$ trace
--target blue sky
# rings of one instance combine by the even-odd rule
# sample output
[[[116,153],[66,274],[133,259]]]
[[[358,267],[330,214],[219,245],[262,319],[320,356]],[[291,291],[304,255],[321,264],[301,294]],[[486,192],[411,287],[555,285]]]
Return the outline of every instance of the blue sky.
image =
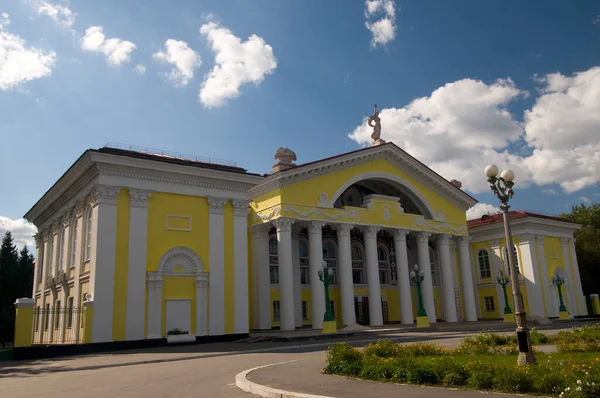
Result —
[[[87,148],[98,148],[110,141],[232,160],[253,172],[269,172],[277,146],[287,146],[296,152],[299,164],[367,146],[370,134],[364,122],[376,102],[382,110],[382,138],[396,143],[449,179],[455,178],[482,203],[497,206],[484,180],[482,169],[490,161],[517,171],[517,188],[512,207],[556,214],[570,209],[570,205],[600,200],[600,119],[600,3],[593,1],[456,1],[326,0],[276,1],[258,0],[170,1],[14,0],[0,4],[0,34],[5,40],[0,46],[0,185],[10,190],[0,197],[0,228],[30,229],[20,218]],[[225,85],[233,80],[240,94],[235,97]],[[1,55],[10,43],[13,59]],[[200,101],[203,83],[209,79],[209,87]],[[222,73],[241,59],[242,66]],[[91,34],[99,31],[105,35],[104,41]],[[136,65],[143,65],[146,73],[135,72]],[[216,61],[221,67],[210,79]],[[126,53],[113,53],[114,45]]]

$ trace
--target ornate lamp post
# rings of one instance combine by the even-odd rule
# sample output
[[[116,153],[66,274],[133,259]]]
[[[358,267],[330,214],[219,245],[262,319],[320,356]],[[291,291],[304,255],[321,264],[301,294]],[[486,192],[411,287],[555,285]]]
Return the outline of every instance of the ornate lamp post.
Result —
[[[559,272],[556,272],[552,279],[552,283],[556,286],[558,292],[560,304],[559,309],[559,319],[569,319],[569,315],[566,307],[564,304],[562,291],[562,287],[565,283],[565,280]]]
[[[497,282],[501,285],[503,289],[505,305],[504,308],[504,322],[514,322],[514,316],[510,307],[507,292],[507,286],[510,282],[510,278],[503,273],[502,269],[497,276]]]
[[[331,304],[329,292],[329,286],[333,281],[333,268],[327,267],[327,263],[323,260],[323,268],[318,271],[319,280],[323,283],[325,292],[325,306],[326,310],[324,316],[323,324],[322,333],[335,333],[337,332],[335,319],[331,310]]]
[[[424,271],[420,270],[418,264],[414,264],[413,271],[410,272],[410,278],[415,284],[417,288],[418,303],[417,322],[417,327],[429,327],[430,325],[428,317],[425,309],[423,304],[423,300],[421,290],[421,285],[424,279]]]
[[[498,168],[494,165],[488,165],[485,169],[485,173],[492,190],[499,200],[501,204],[501,208],[503,212],[503,218],[506,241],[507,256],[512,282],[512,287],[515,310],[515,317],[517,325],[516,331],[517,335],[519,354],[517,364],[524,365],[528,363],[537,363],[532,349],[529,330],[526,321],[526,314],[517,271],[515,264],[512,236],[508,213],[510,207],[508,203],[514,194],[512,188],[514,185],[513,181],[515,176],[513,171],[509,170],[504,170],[498,178]]]

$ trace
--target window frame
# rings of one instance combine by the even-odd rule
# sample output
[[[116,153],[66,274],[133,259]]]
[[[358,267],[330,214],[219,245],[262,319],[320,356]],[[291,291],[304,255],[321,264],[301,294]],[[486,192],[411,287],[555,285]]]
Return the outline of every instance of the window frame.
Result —
[[[488,279],[492,277],[490,254],[488,250],[482,248],[478,250],[477,256],[477,260],[479,272],[480,279]],[[487,261],[487,265],[482,263],[482,259]]]

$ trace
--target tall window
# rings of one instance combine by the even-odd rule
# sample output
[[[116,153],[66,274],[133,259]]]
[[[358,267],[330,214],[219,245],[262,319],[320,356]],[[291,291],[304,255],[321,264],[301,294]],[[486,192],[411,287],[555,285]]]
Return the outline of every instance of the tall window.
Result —
[[[76,260],[77,238],[78,232],[77,221],[77,217],[74,217],[71,221],[72,226],[70,229],[70,240],[69,267],[73,269],[76,265]]]
[[[307,301],[302,301],[302,318],[303,320],[307,320],[308,318],[308,308]]]
[[[357,243],[353,243],[351,247],[352,267],[353,284],[365,284],[364,277],[364,268],[363,251],[361,246]]]
[[[88,207],[87,212],[87,216],[85,220],[85,224],[84,247],[84,261],[89,261],[91,256],[92,234],[92,219],[93,213],[91,207]]]
[[[494,312],[495,310],[494,296],[487,296],[485,297],[484,298],[484,307],[486,312]]]
[[[40,252],[40,257],[39,259],[35,259],[37,270],[38,268],[38,282],[41,282],[42,280],[43,266],[45,253],[44,248],[44,244],[43,239],[41,239],[40,243],[40,247],[39,254]]]
[[[63,268],[64,249],[66,238],[66,230],[63,226],[59,232],[58,243],[58,253],[57,268],[60,270],[64,269]]]
[[[503,250],[504,258],[506,267],[508,270],[509,276],[511,272],[511,270],[508,255],[508,248],[506,245]],[[515,266],[517,270],[518,274],[520,274],[520,270],[518,257],[518,253],[516,248],[513,244],[513,257]]]
[[[280,302],[278,301],[273,301],[273,321],[279,321],[280,319]]]
[[[480,278],[482,279],[491,277],[491,273],[490,260],[488,252],[485,250],[481,249],[478,253],[478,261],[480,273]]]
[[[389,284],[389,270],[390,266],[389,261],[389,252],[387,248],[383,245],[378,245],[377,250],[378,261],[379,267],[379,278],[380,284]]]
[[[278,255],[278,243],[276,238],[272,237],[269,241],[269,259],[270,281],[271,284],[279,284],[279,278]]]
[[[309,269],[309,260],[308,247],[305,241],[299,240],[299,254],[300,272],[301,284],[307,285],[310,284]]]
[[[439,285],[437,278],[436,272],[435,259],[436,253],[430,246],[429,251],[430,265],[431,271],[432,285],[436,285],[435,286]]]
[[[73,320],[73,302],[74,298],[73,297],[69,297],[68,299],[68,303],[67,322],[67,328],[72,328]]]
[[[334,245],[330,242],[327,241],[323,243],[323,258],[327,265],[329,267],[333,269],[333,284],[337,284],[337,272],[336,251]]]
[[[51,232],[48,241],[48,246],[47,261],[48,265],[47,270],[47,274],[48,276],[53,275],[54,255],[53,251],[55,239],[53,234]]]

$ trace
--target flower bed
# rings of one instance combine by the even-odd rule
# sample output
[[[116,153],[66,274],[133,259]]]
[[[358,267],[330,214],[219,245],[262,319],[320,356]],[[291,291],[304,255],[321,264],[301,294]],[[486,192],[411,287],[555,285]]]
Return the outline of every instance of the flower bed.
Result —
[[[575,354],[562,352],[551,356],[541,353],[536,353],[538,363],[534,365],[520,366],[516,365],[517,350],[512,337],[505,337],[492,333],[484,333],[474,338],[465,339],[457,349],[442,348],[436,343],[419,343],[404,345],[399,345],[389,340],[383,340],[367,346],[361,351],[345,343],[335,344],[328,349],[325,373],[342,375],[377,381],[412,384],[445,386],[479,390],[490,390],[509,393],[539,394],[563,397],[600,397],[600,364],[598,354],[590,351]],[[557,345],[564,341],[570,341],[581,335],[587,336],[582,341],[592,341],[595,331],[600,332],[600,327],[596,326],[581,332],[579,328],[555,338]],[[549,343],[548,336],[537,336],[535,341]]]

